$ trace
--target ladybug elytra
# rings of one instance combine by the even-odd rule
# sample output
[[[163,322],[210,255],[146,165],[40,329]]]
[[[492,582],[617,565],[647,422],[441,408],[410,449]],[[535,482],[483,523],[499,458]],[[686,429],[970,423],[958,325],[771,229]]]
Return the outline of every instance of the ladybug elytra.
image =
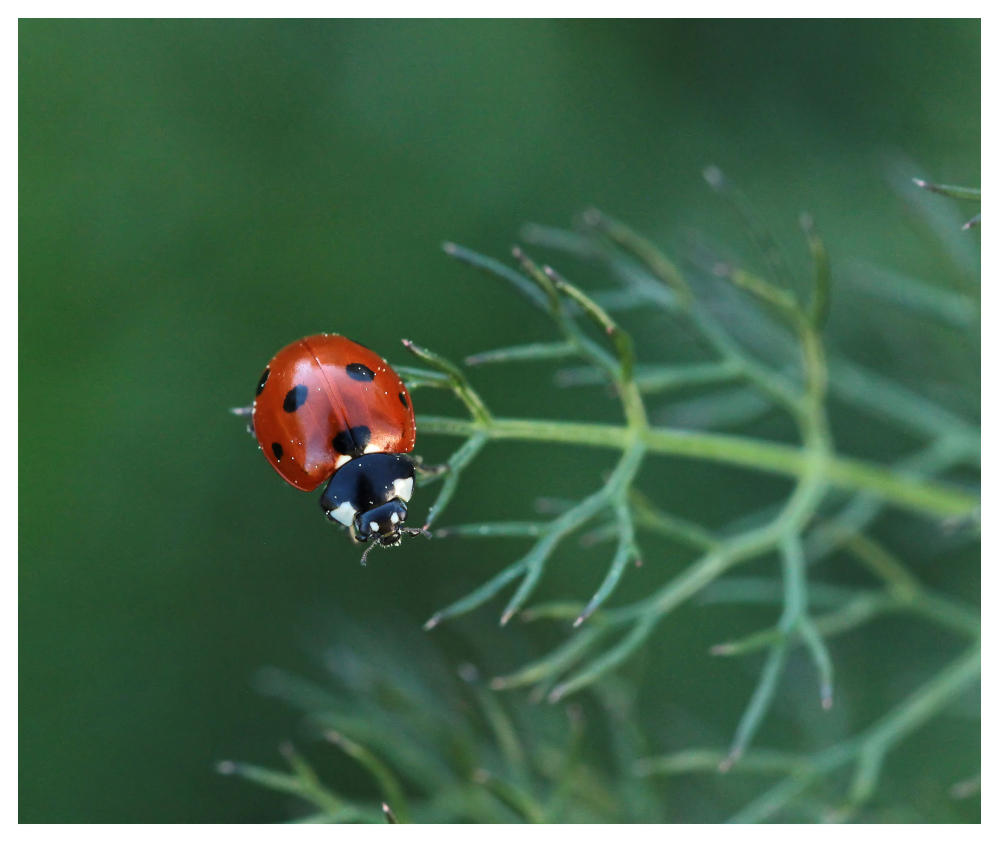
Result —
[[[251,414],[253,431],[268,462],[290,485],[307,492],[330,480],[319,501],[328,519],[348,528],[353,539],[388,547],[398,545],[403,534],[418,534],[423,530],[403,527],[413,489],[417,461],[408,455],[415,446],[416,424],[409,393],[399,376],[380,356],[361,345],[337,334],[319,334],[300,339],[279,350],[262,373],[252,407],[238,412]]]

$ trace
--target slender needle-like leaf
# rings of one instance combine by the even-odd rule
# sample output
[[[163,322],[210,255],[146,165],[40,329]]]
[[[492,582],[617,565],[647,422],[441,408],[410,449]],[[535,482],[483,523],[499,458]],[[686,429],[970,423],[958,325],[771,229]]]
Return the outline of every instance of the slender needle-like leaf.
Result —
[[[736,733],[727,755],[718,766],[720,771],[726,772],[737,762],[751,741],[770,706],[783,668],[787,647],[783,640],[771,647],[755,690],[737,728]]]
[[[556,359],[562,359],[578,353],[575,346],[567,342],[555,342],[553,343],[538,343],[516,346],[477,353],[465,358],[465,364],[471,366],[500,363]]]

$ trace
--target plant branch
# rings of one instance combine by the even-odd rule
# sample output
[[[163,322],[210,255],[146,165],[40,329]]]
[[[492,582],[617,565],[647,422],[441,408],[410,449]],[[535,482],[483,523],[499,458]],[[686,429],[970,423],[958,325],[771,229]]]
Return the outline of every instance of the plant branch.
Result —
[[[948,517],[970,514],[979,506],[979,496],[954,486],[925,480],[917,476],[843,456],[829,458],[827,479],[831,486],[845,490],[869,492],[899,507],[936,517]],[[649,453],[702,459],[789,476],[801,476],[807,465],[807,455],[798,447],[715,433],[683,431],[652,427],[642,436]],[[544,441],[612,449],[625,449],[633,434],[627,427],[606,424],[520,419],[494,418],[487,429],[481,430],[491,439]],[[439,416],[418,416],[421,433],[467,437],[481,429],[474,422]]]

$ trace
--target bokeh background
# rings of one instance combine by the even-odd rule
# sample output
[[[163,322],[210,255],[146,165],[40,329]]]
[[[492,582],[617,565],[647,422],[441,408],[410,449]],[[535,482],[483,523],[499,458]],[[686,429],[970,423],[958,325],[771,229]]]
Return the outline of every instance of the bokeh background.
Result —
[[[20,821],[276,821],[288,817],[286,799],[215,774],[214,762],[228,756],[276,765],[275,745],[295,731],[296,715],[253,690],[253,675],[266,664],[309,670],[301,631],[316,615],[344,611],[375,634],[384,617],[410,628],[507,562],[516,549],[507,543],[415,542],[360,569],[356,550],[321,518],[317,503],[279,481],[228,408],[248,403],[261,369],[279,346],[314,331],[344,332],[399,364],[407,363],[399,339],[408,337],[451,357],[548,336],[543,320],[507,290],[444,257],[439,244],[448,239],[503,257],[526,221],[563,225],[592,204],[667,244],[691,226],[738,251],[751,251],[739,226],[700,178],[705,164],[716,163],[741,185],[802,270],[808,262],[795,225],[800,210],[815,214],[835,262],[867,261],[947,284],[954,275],[890,186],[900,172],[978,186],[980,155],[980,27],[978,21],[593,21],[20,21],[19,57],[20,242],[19,246]],[[711,661],[703,652],[741,626],[727,612],[691,608],[656,636],[643,675],[644,716],[657,749],[672,748],[659,726],[693,709],[728,735],[753,684],[753,670]],[[535,496],[573,496],[597,483],[611,455],[525,445],[491,447],[473,468],[446,521],[529,517]],[[977,820],[977,799],[949,805],[945,787],[977,770],[977,723],[957,716],[938,721],[897,762],[894,797],[923,805],[925,818]],[[497,413],[614,420],[616,407],[601,390],[554,390],[549,366],[483,371],[475,380]],[[919,679],[921,661],[891,642],[916,632],[887,622],[833,652],[858,691],[858,722]],[[749,475],[719,486],[719,470],[676,462],[645,484],[663,503],[715,525],[745,510],[748,496],[776,500],[785,486]],[[835,301],[831,330],[854,359],[882,366],[930,365],[861,323],[846,291]],[[858,454],[885,460],[912,446],[868,421],[845,417],[836,437]],[[602,556],[564,554],[542,594],[580,597],[602,571]],[[977,601],[977,564],[920,567],[931,583]],[[971,417],[978,409],[943,367],[923,378]],[[638,334],[646,359],[668,359],[669,340],[650,327]],[[445,396],[416,393],[417,411],[461,411]],[[929,632],[917,641],[931,664],[950,644]],[[454,441],[424,439],[417,446],[431,460],[443,458]],[[456,632],[441,631],[436,642],[460,650]],[[478,612],[491,635],[498,607]],[[779,710],[763,736],[785,728]]]

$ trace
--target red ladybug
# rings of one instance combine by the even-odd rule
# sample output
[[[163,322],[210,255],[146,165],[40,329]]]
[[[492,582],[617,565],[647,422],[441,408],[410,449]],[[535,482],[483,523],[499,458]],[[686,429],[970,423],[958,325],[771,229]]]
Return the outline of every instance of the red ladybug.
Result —
[[[329,519],[349,528],[354,539],[386,546],[397,546],[403,534],[417,534],[422,530],[403,527],[414,485],[415,461],[408,455],[415,445],[416,423],[409,394],[401,379],[381,357],[358,343],[333,333],[308,336],[281,349],[265,368],[259,380],[252,409],[252,429],[269,463],[293,487],[310,492],[329,479],[319,503]]]

